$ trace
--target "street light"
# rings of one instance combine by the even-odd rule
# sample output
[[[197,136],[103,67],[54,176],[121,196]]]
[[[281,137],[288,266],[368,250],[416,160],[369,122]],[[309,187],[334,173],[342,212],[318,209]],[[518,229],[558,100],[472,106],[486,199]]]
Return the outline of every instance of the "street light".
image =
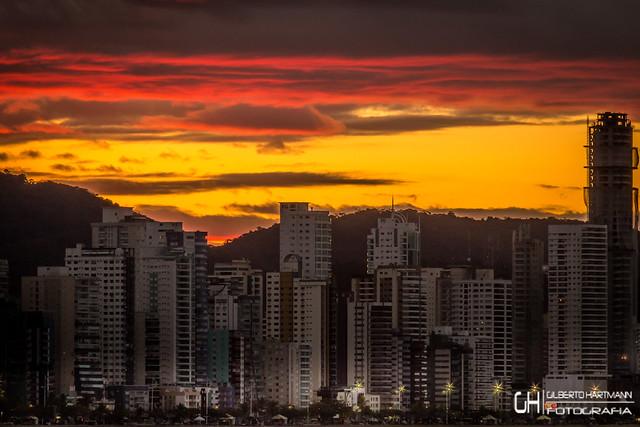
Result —
[[[399,398],[399,409],[403,408],[402,407],[402,396],[407,390],[406,386],[405,386],[401,384],[398,388],[397,391]]]
[[[590,389],[592,393],[596,393],[600,391],[600,385],[596,384],[593,384]]]
[[[443,393],[446,397],[445,403],[446,405],[445,420],[445,424],[448,424],[449,411],[450,401],[450,396],[453,391],[454,391],[455,387],[453,383],[449,382],[444,386]]]
[[[529,389],[529,392],[534,396],[536,396],[541,390],[540,386],[536,383],[532,383]]]
[[[494,409],[497,413],[498,409],[498,400],[499,400],[502,393],[504,393],[504,387],[502,383],[498,381],[493,385],[492,390],[494,398]]]

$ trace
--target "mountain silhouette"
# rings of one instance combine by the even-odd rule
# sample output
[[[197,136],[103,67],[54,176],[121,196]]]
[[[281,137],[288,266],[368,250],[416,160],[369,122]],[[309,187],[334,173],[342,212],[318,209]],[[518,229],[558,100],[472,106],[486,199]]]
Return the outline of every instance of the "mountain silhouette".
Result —
[[[21,275],[35,275],[38,265],[63,265],[65,248],[81,243],[89,244],[91,239],[90,223],[100,221],[102,207],[116,205],[112,201],[93,194],[85,189],[52,182],[33,182],[24,175],[15,175],[6,171],[0,175],[0,258],[9,259],[12,288],[16,292]],[[497,277],[511,278],[511,232],[524,222],[530,223],[532,236],[546,242],[548,224],[578,222],[553,218],[535,219],[496,218],[476,219],[447,214],[433,214],[404,209],[403,214],[411,221],[419,222],[421,230],[422,266],[443,267],[454,265],[467,265],[495,269]],[[388,211],[368,209],[357,212],[333,216],[333,272],[339,284],[346,290],[351,277],[362,276],[365,272],[366,234],[375,226],[379,217],[389,215]],[[214,263],[243,258],[249,259],[254,267],[269,271],[278,271],[279,224],[253,230],[221,246],[210,246],[209,251],[210,270]]]
[[[113,202],[95,195],[84,189],[52,182],[32,182],[24,175],[16,175],[6,172],[0,173],[0,234],[0,258],[8,259],[12,289],[15,293],[22,275],[35,275],[37,266],[52,265],[64,265],[65,248],[74,247],[76,243],[90,244],[91,238],[90,222],[101,221],[103,206],[114,206]]]
[[[524,223],[530,224],[532,237],[542,240],[546,245],[548,224],[577,223],[578,221],[553,218],[533,219],[505,218],[489,217],[485,219],[476,219],[448,214],[434,214],[412,210],[401,211],[410,221],[419,222],[421,230],[421,257],[423,266],[432,267],[444,267],[456,265],[469,265],[480,268],[494,268],[498,278],[511,278],[511,250],[512,232]],[[364,275],[366,270],[366,237],[372,227],[376,227],[378,217],[388,216],[390,212],[373,209],[366,209],[358,212],[334,216],[332,220],[333,260],[333,272],[338,282],[344,287],[348,286],[350,278]],[[211,269],[214,262],[222,262],[242,258],[248,258],[254,267],[269,271],[278,271],[279,224],[270,227],[256,230],[245,234],[223,245],[209,248]]]

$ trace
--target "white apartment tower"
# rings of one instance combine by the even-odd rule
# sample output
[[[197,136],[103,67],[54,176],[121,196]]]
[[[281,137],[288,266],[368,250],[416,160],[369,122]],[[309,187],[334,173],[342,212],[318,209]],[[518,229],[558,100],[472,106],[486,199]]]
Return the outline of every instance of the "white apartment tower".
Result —
[[[297,271],[302,279],[321,280],[329,280],[331,273],[331,223],[328,211],[310,210],[308,202],[282,202],[280,206],[280,271]]]
[[[607,227],[603,225],[580,224],[578,225],[551,225],[548,230],[549,254],[548,303],[548,374],[545,379],[545,386],[553,390],[555,384],[566,387],[568,383],[587,391],[594,383],[606,385],[607,367],[607,339]]]
[[[376,268],[385,266],[406,267],[416,267],[420,265],[420,234],[419,225],[415,223],[409,222],[404,214],[392,210],[391,215],[388,217],[378,219],[377,227],[370,230],[370,232],[367,237],[367,274],[374,274]]]

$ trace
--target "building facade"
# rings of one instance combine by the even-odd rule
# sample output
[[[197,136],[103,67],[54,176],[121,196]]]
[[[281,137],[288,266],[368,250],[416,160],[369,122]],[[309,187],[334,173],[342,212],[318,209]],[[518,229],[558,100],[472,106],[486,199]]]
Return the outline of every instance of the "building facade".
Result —
[[[608,370],[608,317],[607,227],[601,225],[583,224],[578,225],[549,225],[549,237],[548,332],[548,374],[545,380],[545,387],[566,387],[563,382],[579,383],[578,379],[583,380],[580,389],[589,390],[595,380],[606,385]]]
[[[420,267],[420,234],[419,225],[408,221],[405,214],[398,212],[392,211],[389,217],[379,218],[377,224],[376,228],[371,229],[367,237],[367,274],[374,274],[376,269],[383,266],[412,267]]]
[[[74,374],[75,356],[75,293],[76,281],[68,275],[68,270],[64,267],[38,267],[37,276],[28,276],[22,278],[21,294],[22,310],[26,312],[41,312],[48,319],[52,329],[50,352],[51,370],[47,380],[47,389],[56,395],[75,395],[75,378]]]
[[[493,270],[481,269],[476,270],[460,268],[451,270],[442,276],[438,282],[439,304],[439,320],[440,326],[451,326],[454,335],[466,335],[477,338],[485,338],[491,340],[492,358],[490,364],[492,383],[501,385],[505,393],[510,393],[512,381],[512,341],[513,337],[512,308],[512,283],[508,280],[495,279]],[[485,390],[476,386],[479,391],[484,394],[476,397],[482,402],[492,398],[490,390]],[[501,399],[494,405],[508,410],[508,399]]]
[[[347,380],[349,384],[362,383],[369,392],[380,397],[382,408],[406,407],[416,403],[425,403],[427,398],[427,338],[433,327],[436,306],[434,273],[432,269],[386,267],[376,269],[376,276],[352,280],[352,291],[347,308]]]
[[[525,224],[513,232],[512,241],[512,272],[513,294],[513,380],[514,388],[528,389],[531,384],[540,384],[545,374],[545,359],[543,350],[544,346],[544,322],[543,318],[545,310],[544,292],[545,280],[543,268],[545,262],[544,243],[531,237],[529,224]]]
[[[633,128],[626,114],[621,113],[605,112],[598,115],[596,120],[588,124],[587,157],[587,184],[585,192],[589,223],[607,225],[608,253],[608,347],[609,373],[620,379],[624,378],[636,372],[636,357],[635,332],[637,325],[638,281],[638,246],[636,229],[638,224],[638,191],[633,185],[633,172],[638,166],[638,156],[637,149],[633,147]]]
[[[328,280],[331,276],[331,223],[328,211],[309,209],[309,203],[303,202],[282,202],[280,206],[280,248],[279,255],[281,272],[296,271],[301,279]]]
[[[96,249],[86,248],[82,245],[78,245],[74,248],[67,248],[65,256],[65,264],[71,277],[81,280],[89,281],[99,288],[99,302],[100,334],[102,357],[102,377],[105,385],[118,384],[126,384],[129,369],[128,358],[130,354],[128,350],[128,340],[130,329],[129,305],[127,299],[128,289],[131,283],[129,279],[130,267],[124,249]]]

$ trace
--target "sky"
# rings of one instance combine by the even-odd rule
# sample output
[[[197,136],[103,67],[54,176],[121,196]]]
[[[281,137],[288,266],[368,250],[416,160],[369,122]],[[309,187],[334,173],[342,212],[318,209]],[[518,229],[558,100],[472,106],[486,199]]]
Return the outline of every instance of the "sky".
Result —
[[[572,0],[414,0],[240,1],[222,0],[3,0],[0,4],[0,168],[38,180],[51,180],[84,188],[160,220],[184,221],[186,228],[208,231],[210,242],[217,244],[260,226],[276,222],[278,201],[309,201],[316,207],[338,212],[390,205],[393,196],[397,205],[470,216],[561,217],[580,218],[584,213],[586,119],[606,110],[623,112],[640,121],[640,2]]]

